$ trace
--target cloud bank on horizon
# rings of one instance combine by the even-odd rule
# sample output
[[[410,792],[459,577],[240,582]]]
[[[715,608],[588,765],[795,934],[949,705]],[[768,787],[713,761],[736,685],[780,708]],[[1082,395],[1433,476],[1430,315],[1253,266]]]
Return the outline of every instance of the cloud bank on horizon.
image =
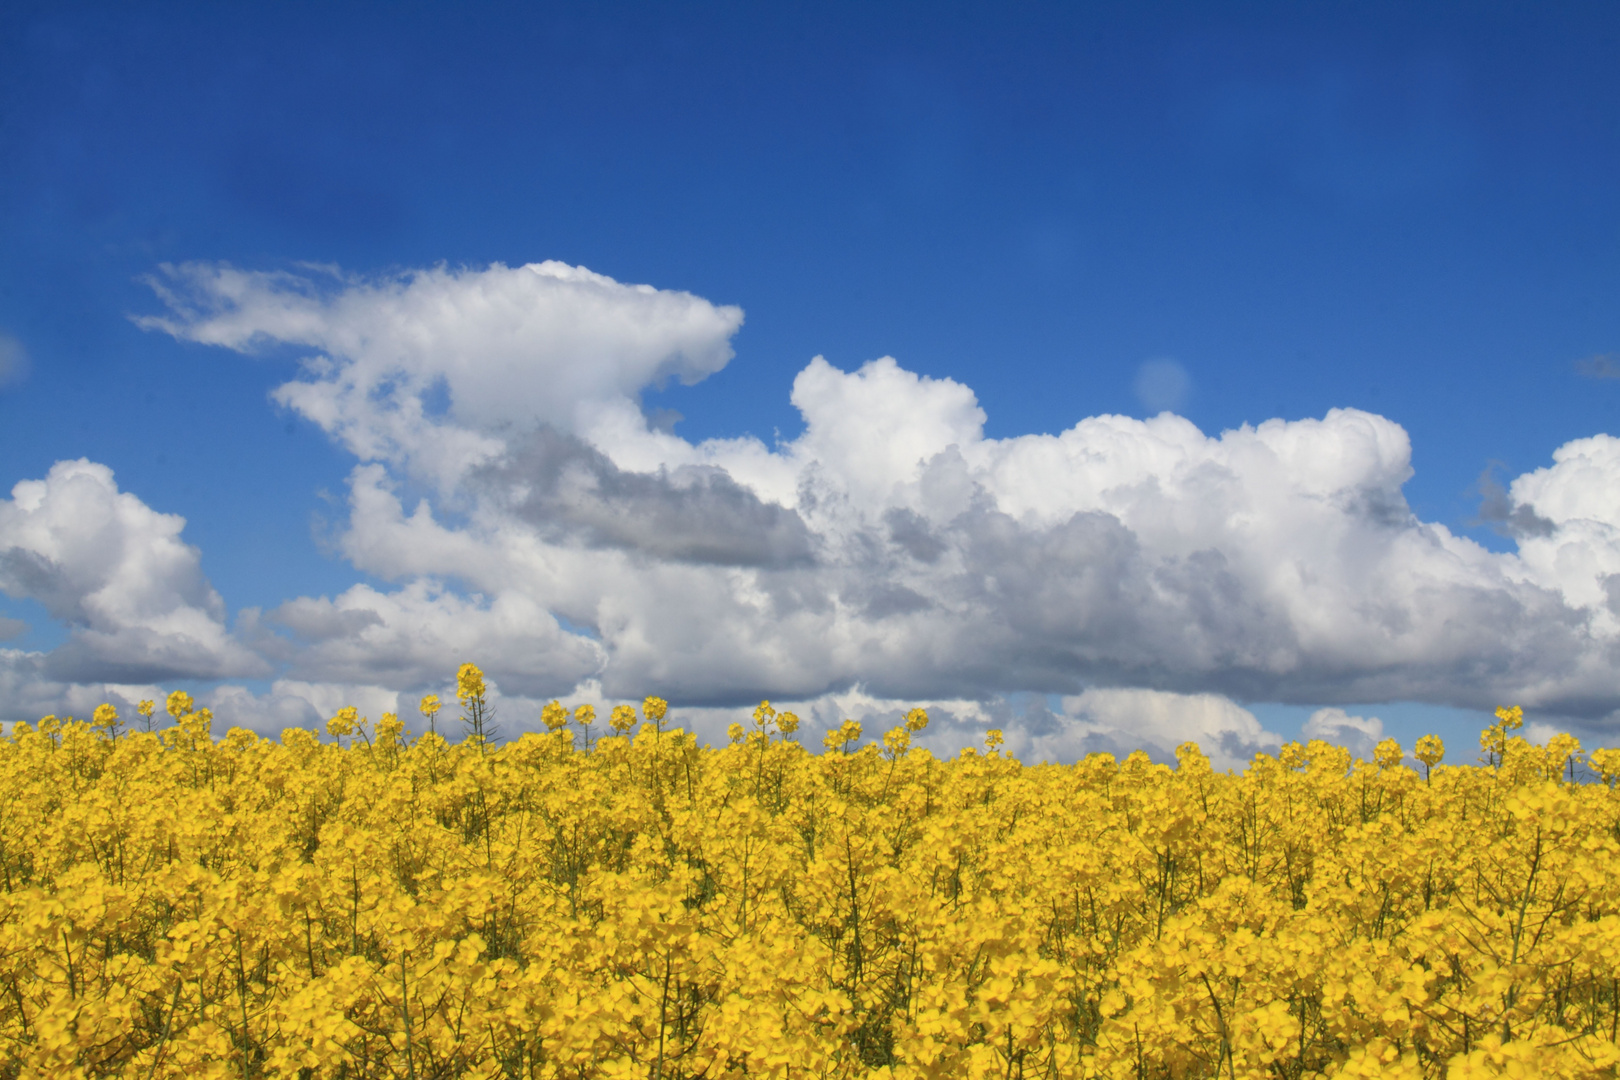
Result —
[[[223,680],[212,700],[261,730],[310,721],[345,704],[403,710],[463,658],[476,658],[519,715],[550,696],[610,699],[660,692],[711,724],[759,698],[803,702],[816,721],[928,701],[945,715],[941,740],[1000,721],[1014,751],[1055,758],[1196,738],[1233,763],[1278,740],[1235,700],[1318,704],[1317,729],[1370,736],[1376,724],[1330,706],[1398,699],[1485,709],[1508,700],[1594,728],[1620,725],[1620,440],[1603,434],[1563,445],[1550,465],[1514,479],[1496,502],[1517,550],[1499,554],[1414,516],[1401,492],[1412,471],[1408,434],[1387,418],[1351,409],[1206,435],[1179,415],[1086,417],[1064,432],[991,439],[971,388],[909,371],[887,356],[846,373],[815,357],[792,384],[804,432],[772,446],[751,435],[692,443],[647,421],[638,395],[671,378],[693,384],[727,365],[742,310],[552,262],[353,277],[324,267],[268,274],[213,263],[166,266],[151,279],[168,312],[136,321],[154,331],[244,354],[279,345],[308,350],[299,374],[272,398],[317,425],[355,458],[339,549],[355,568],[388,583],[228,615],[175,516],[155,513],[99,463],[66,460],[0,502],[0,590],[37,601],[71,632],[49,653],[0,650],[0,697],[23,717],[139,697],[143,687],[175,679]],[[1166,401],[1187,393],[1184,371],[1162,364],[1143,385]],[[1057,695],[1063,706],[1013,713],[1006,694]],[[273,679],[262,695],[229,681]]]

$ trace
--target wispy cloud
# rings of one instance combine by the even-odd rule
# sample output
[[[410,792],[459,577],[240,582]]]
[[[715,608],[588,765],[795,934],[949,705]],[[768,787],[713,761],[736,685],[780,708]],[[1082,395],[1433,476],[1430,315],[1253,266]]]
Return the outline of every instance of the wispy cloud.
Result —
[[[1185,367],[1174,359],[1163,358],[1146,361],[1140,367],[1134,382],[1134,389],[1139,400],[1150,413],[1179,412],[1185,408],[1192,391],[1192,380]]]
[[[1603,379],[1620,379],[1620,355],[1610,354],[1598,354],[1576,361],[1575,368],[1578,373],[1588,378]]]
[[[28,376],[31,366],[30,356],[21,341],[0,331],[0,389],[22,382]]]

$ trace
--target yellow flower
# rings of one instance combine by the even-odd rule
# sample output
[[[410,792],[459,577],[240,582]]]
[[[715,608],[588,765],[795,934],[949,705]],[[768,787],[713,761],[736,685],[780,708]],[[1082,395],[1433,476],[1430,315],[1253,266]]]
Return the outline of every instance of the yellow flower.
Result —
[[[643,714],[647,720],[657,723],[663,720],[667,712],[668,704],[664,699],[658,697],[650,696],[645,698],[642,707]]]
[[[166,708],[168,713],[177,721],[184,715],[190,714],[194,708],[194,700],[190,695],[180,691],[175,691],[168,695]]]
[[[594,723],[595,717],[595,710],[592,705],[586,704],[577,707],[574,711],[574,720],[583,727],[587,727]]]
[[[1561,732],[1554,735],[1548,740],[1545,750],[1549,777],[1557,779],[1567,766],[1573,778],[1574,761],[1581,754],[1581,745],[1579,739],[1572,734]]]
[[[571,1077],[866,1075],[868,1057],[897,1077],[1078,1076],[1596,1077],[1614,1073],[1615,958],[1620,955],[1620,749],[1594,749],[1587,762],[1604,783],[1565,783],[1559,770],[1581,752],[1570,735],[1537,748],[1510,734],[1511,709],[1491,724],[1502,762],[1448,768],[1415,785],[1394,739],[1378,744],[1375,770],[1326,742],[1290,743],[1223,774],[1189,741],[1164,765],[1142,752],[1036,766],[973,750],[943,759],[912,749],[920,709],[858,753],[861,724],[846,719],[817,754],[767,738],[798,723],[773,709],[727,731],[747,749],[701,747],[687,734],[570,755],[536,734],[499,746],[402,741],[398,716],[384,714],[369,745],[290,728],[274,743],[237,727],[212,740],[206,711],[187,701],[162,739],[96,740],[91,729],[114,713],[13,724],[0,743],[0,942],[0,1055],[19,1076],[295,1075],[498,1077],[512,1071]],[[1441,740],[1424,735],[1413,755],[1431,769],[1443,759]],[[365,731],[356,709],[343,709],[331,729]],[[629,731],[638,715],[630,705],[613,709],[614,730]],[[555,701],[542,710],[548,726],[570,715]]]
[[[1588,760],[1593,769],[1597,771],[1602,782],[1612,787],[1620,776],[1620,749],[1604,748],[1593,751],[1589,756]]]
[[[461,665],[457,675],[457,692],[458,700],[465,705],[481,699],[485,696],[485,685],[482,672],[477,666],[469,662]]]
[[[905,726],[897,726],[885,734],[883,742],[888,756],[894,761],[908,753],[911,734],[909,728]]]
[[[1523,744],[1521,740],[1511,739],[1508,733],[1522,726],[1523,710],[1518,706],[1497,708],[1496,713],[1497,722],[1480,733],[1480,745],[1488,764],[1497,765],[1504,765],[1510,747]]]
[[[120,724],[116,708],[108,703],[103,703],[94,709],[90,726],[92,730],[97,732],[102,737],[109,740],[115,740],[118,736]]]
[[[918,707],[909,711],[904,718],[905,726],[908,731],[915,733],[924,730],[929,722],[929,717],[927,712],[924,708]]]
[[[1374,752],[1374,762],[1382,769],[1393,768],[1401,764],[1404,759],[1404,751],[1398,741],[1392,738],[1381,740],[1376,746]]]
[[[559,702],[554,700],[542,708],[541,719],[548,731],[553,732],[559,731],[567,725],[569,719],[567,711]]]
[[[354,733],[358,716],[358,709],[352,706],[340,709],[338,713],[327,722],[326,728],[329,734],[335,737],[348,736]]]
[[[830,732],[824,737],[823,746],[830,750],[840,750],[847,753],[852,745],[862,737],[863,730],[860,723],[852,719],[845,719],[838,729]]]

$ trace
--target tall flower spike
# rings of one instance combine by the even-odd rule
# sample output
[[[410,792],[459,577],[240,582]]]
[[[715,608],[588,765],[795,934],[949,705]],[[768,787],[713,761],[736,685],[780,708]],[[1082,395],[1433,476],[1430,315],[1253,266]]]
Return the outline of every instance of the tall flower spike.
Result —
[[[441,706],[439,698],[435,695],[430,694],[422,698],[418,709],[428,721],[430,733],[437,734],[436,729],[435,717]]]
[[[103,732],[110,738],[116,738],[120,724],[116,708],[109,703],[103,703],[95,708],[92,718],[92,727],[96,730]]]
[[[486,687],[483,674],[477,666],[469,662],[461,665],[457,677],[457,695],[467,714],[461,718],[471,738],[482,750],[496,736],[490,721],[490,711],[486,699]]]
[[[588,753],[591,748],[592,736],[591,727],[595,719],[595,711],[594,706],[587,704],[576,707],[573,714],[575,722],[579,724],[584,738],[585,748]]]
[[[1498,766],[1504,762],[1509,743],[1509,733],[1521,727],[1523,720],[1523,709],[1517,705],[1510,707],[1498,707],[1495,714],[1498,721],[1480,733],[1480,745],[1488,763]]]
[[[1432,734],[1420,736],[1415,745],[1413,756],[1425,766],[1425,780],[1428,781],[1434,767],[1440,763],[1444,756],[1444,743],[1439,737]]]
[[[477,666],[469,662],[464,664],[459,668],[457,678],[457,699],[464,704],[483,697],[485,693],[485,686],[482,672]]]

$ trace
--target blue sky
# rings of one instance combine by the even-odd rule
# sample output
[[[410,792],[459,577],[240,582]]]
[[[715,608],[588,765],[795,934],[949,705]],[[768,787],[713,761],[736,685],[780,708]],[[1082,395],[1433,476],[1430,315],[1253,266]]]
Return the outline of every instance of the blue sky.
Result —
[[[1620,709],[1603,591],[1619,520],[1606,514],[1608,444],[1587,446],[1587,467],[1493,498],[1491,486],[1551,466],[1558,448],[1615,430],[1620,380],[1592,377],[1620,347],[1619,14],[1609,5],[1064,5],[573,6],[323,5],[290,6],[6,4],[0,19],[0,323],[13,374],[0,392],[0,489],[84,457],[152,512],[182,516],[196,576],[219,594],[220,650],[258,657],[185,685],[243,689],[232,701],[259,727],[320,712],[333,694],[405,701],[442,676],[374,653],[350,673],[317,670],[304,652],[338,639],[241,626],[240,614],[367,587],[385,596],[419,578],[493,605],[500,583],[460,578],[454,561],[409,569],[356,551],[352,469],[377,461],[406,503],[425,496],[449,528],[497,530],[480,495],[429,483],[402,458],[368,458],[312,414],[270,399],[321,346],[248,326],[241,350],[199,341],[205,315],[175,316],[149,284],[165,264],[206,266],[187,286],[216,299],[220,268],[301,274],[328,298],[442,265],[452,277],[549,260],[746,312],[739,330],[713,330],[730,362],[624,392],[689,447],[752,434],[769,450],[806,436],[794,384],[816,355],[844,374],[889,355],[902,371],[972,389],[988,441],[1064,432],[1089,416],[1149,417],[1168,405],[1213,440],[1225,430],[1352,409],[1381,417],[1410,437],[1411,479],[1394,482],[1411,517],[1502,559],[1477,573],[1540,591],[1503,600],[1504,640],[1479,644],[1479,662],[1520,672],[1494,682],[1458,659],[1482,608],[1411,598],[1385,641],[1436,610],[1431,635],[1461,635],[1444,665],[1383,679],[1400,656],[1343,642],[1316,647],[1299,605],[1263,618],[1247,660],[1097,659],[1108,616],[1039,624],[1085,640],[1035,674],[1002,657],[947,693],[969,727],[1032,698],[1051,714],[1013,724],[1093,723],[1053,753],[1128,729],[1116,691],[1221,695],[1287,738],[1320,706],[1347,706],[1409,740],[1424,721],[1466,737],[1488,688],[1542,704],[1547,721],[1599,733]],[[78,666],[45,660],[84,632],[125,635],[13,569],[0,613],[29,625],[9,642],[16,709],[183,682],[179,669],[98,645]],[[812,672],[736,657],[679,688],[712,723],[747,694],[797,695],[817,709],[883,708],[968,662],[941,643],[910,645],[890,686],[831,647]],[[571,420],[558,436],[612,459],[606,483],[683,468],[718,470],[763,506],[798,515],[841,584],[802,585],[826,599],[901,587],[893,567],[826,555],[832,528],[717,449],[634,453]],[[515,726],[535,696],[621,692],[661,674],[580,604],[532,582],[514,591],[597,649],[594,674],[508,672]],[[1204,546],[1235,566],[1251,533],[1148,541],[1147,511],[1081,501],[1049,514],[1106,511],[1160,560],[1153,582]],[[549,545],[658,561],[656,544],[556,529],[582,512],[549,503],[523,519]],[[15,522],[12,540],[93,593],[111,579],[69,573],[68,555]],[[1310,552],[1304,536],[1266,557],[1330,576],[1355,554]],[[975,608],[943,581],[903,586],[972,629]],[[1590,654],[1579,676],[1531,678],[1541,633],[1553,655]],[[1267,609],[1256,578],[1237,573],[1227,604]],[[932,512],[886,493],[860,511],[874,530],[891,510]],[[926,618],[928,607],[807,637],[886,635],[884,618]],[[502,413],[510,473],[538,465],[511,449],[523,417]],[[1333,594],[1352,598],[1398,574],[1397,561]],[[1265,653],[1268,632],[1297,642],[1292,660]],[[1060,566],[1078,574],[1094,549],[1080,546]],[[462,429],[496,422],[487,411],[456,416]],[[1554,634],[1586,619],[1579,645]]]

